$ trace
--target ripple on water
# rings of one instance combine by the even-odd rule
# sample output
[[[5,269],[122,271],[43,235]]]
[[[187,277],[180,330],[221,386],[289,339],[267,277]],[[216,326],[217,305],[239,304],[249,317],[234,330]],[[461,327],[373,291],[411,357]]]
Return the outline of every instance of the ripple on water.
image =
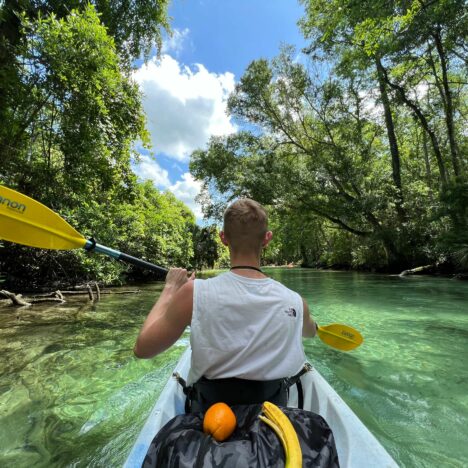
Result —
[[[304,341],[307,356],[382,443],[402,467],[460,467],[468,457],[468,446],[465,439],[468,420],[468,374],[464,356],[468,355],[468,284],[428,278],[402,278],[341,272],[337,273],[296,269],[274,270],[270,274],[305,296],[320,324],[338,322],[347,323],[359,329],[365,338],[364,345],[349,354],[336,352],[317,340]],[[189,339],[188,332],[171,350],[149,361],[139,361],[132,357],[133,342],[140,326],[161,288],[152,286],[140,295],[105,297],[95,307],[79,301],[67,303],[67,307],[31,308],[14,314],[0,310],[0,466],[24,467],[35,466],[120,466]]]
[[[316,273],[310,272],[310,285],[301,292],[308,300],[313,312],[321,324],[336,322],[347,323],[361,330],[365,340],[362,347],[350,354],[354,360],[326,348],[321,342],[307,341],[305,347],[307,356],[388,450],[401,466],[462,466],[468,458],[468,447],[465,440],[468,420],[468,369],[461,357],[468,354],[468,285],[432,278],[414,278],[407,282],[375,275],[337,274],[334,279],[339,283],[337,288],[329,278],[324,280]],[[290,286],[294,288],[295,284],[292,280]]]

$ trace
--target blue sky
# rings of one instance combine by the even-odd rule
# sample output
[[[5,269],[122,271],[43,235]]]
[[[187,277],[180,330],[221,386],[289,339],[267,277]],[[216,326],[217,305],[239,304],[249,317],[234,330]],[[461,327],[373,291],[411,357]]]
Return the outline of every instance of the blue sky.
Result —
[[[200,188],[200,183],[192,178],[188,171],[190,153],[195,149],[205,147],[210,135],[225,135],[237,131],[237,127],[226,114],[225,109],[227,97],[251,61],[260,58],[272,58],[278,54],[281,44],[293,44],[299,48],[306,45],[296,24],[304,10],[297,2],[284,0],[173,0],[169,10],[174,35],[164,41],[161,59],[152,56],[147,63],[138,62],[134,76],[144,94],[143,101],[153,145],[153,154],[143,151],[141,159],[135,170],[141,179],[151,179],[160,190],[170,190],[193,210],[201,222],[201,212],[194,199]]]

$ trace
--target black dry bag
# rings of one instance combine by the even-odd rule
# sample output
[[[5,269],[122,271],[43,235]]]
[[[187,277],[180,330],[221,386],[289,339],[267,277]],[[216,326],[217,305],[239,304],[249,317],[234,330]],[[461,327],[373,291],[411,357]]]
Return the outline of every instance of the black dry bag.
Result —
[[[276,434],[257,417],[262,412],[261,405],[239,405],[232,407],[237,419],[237,428],[228,440],[220,443],[203,433],[203,414],[199,413],[179,415],[170,420],[159,432],[153,440],[143,463],[144,468],[156,467],[161,468],[239,468],[256,467],[283,468],[285,463],[284,449]],[[290,419],[298,435],[303,455],[303,467],[338,468],[339,464],[333,433],[324,419],[315,413],[294,408],[281,408]]]

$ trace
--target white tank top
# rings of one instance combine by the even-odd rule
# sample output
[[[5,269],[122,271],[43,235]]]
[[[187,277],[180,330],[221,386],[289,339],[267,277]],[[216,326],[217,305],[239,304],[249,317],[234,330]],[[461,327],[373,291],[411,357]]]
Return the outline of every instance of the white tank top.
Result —
[[[195,280],[190,340],[192,350],[191,367],[187,382],[189,386],[203,376],[210,379],[235,377],[251,380],[271,380],[295,375],[300,371],[306,361],[302,343],[303,307],[302,299],[298,294],[276,281],[269,278],[261,279],[248,278],[229,272],[206,280]]]

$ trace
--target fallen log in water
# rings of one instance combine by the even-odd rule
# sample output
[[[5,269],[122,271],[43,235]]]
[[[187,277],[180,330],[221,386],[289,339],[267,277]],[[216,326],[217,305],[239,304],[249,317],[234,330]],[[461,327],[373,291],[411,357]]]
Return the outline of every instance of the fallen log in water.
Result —
[[[436,268],[436,266],[435,264],[431,264],[429,265],[421,266],[413,269],[407,270],[402,271],[399,275],[401,277],[411,275],[417,273],[418,273],[429,270],[429,269]]]
[[[21,307],[48,302],[57,302],[62,304],[66,301],[64,296],[72,296],[76,295],[83,296],[88,296],[90,301],[101,300],[101,294],[137,294],[141,291],[138,289],[133,289],[122,291],[115,291],[111,289],[105,290],[101,290],[96,282],[88,283],[84,288],[80,287],[76,290],[70,291],[62,291],[58,290],[43,294],[39,294],[31,297],[25,297],[21,294],[16,294],[9,291],[3,290],[0,291],[0,295],[11,301],[11,305]],[[94,285],[96,297],[95,296],[92,287]],[[0,299],[0,303],[6,302]]]
[[[56,302],[63,303],[66,301],[62,298],[58,297],[35,297],[25,298],[20,294],[15,294],[5,290],[1,290],[0,293],[2,295],[8,299],[11,299],[12,305],[19,306],[28,306],[39,303],[52,302]]]
[[[65,296],[71,296],[75,295],[88,296],[90,300],[94,302],[95,298],[94,292],[92,290],[91,286],[95,286],[96,290],[95,292],[97,301],[99,301],[102,294],[137,294],[141,292],[139,289],[118,291],[112,290],[101,290],[96,283],[91,284],[85,289],[66,291],[57,290],[52,292],[28,297],[23,297],[22,294],[16,294],[6,290],[0,290],[0,295],[6,298],[14,306],[30,306],[35,304],[51,302],[62,303],[66,302],[64,295]],[[0,303],[8,302],[0,299]]]
[[[468,273],[458,273],[451,279],[462,280],[468,280]]]
[[[141,290],[137,289],[135,290],[126,290],[122,291],[106,290],[100,290],[99,293],[100,295],[107,294],[137,294],[141,292]],[[61,291],[61,292],[64,296],[69,295],[88,295],[88,291],[86,290],[70,290],[66,291]]]

